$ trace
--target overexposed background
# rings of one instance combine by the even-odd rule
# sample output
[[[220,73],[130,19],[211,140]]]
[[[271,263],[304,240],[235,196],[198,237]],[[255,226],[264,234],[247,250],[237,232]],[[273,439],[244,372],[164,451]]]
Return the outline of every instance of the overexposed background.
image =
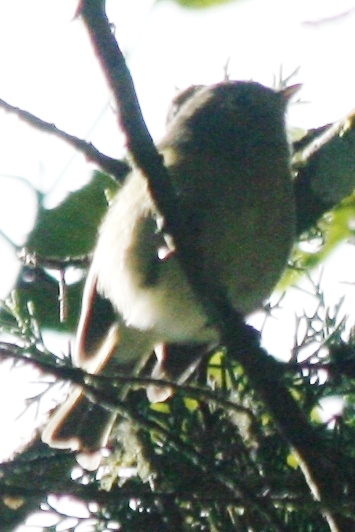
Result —
[[[284,78],[299,69],[291,82],[304,83],[300,96],[304,103],[291,106],[289,124],[302,128],[316,127],[338,119],[355,107],[355,71],[353,67],[353,53],[355,41],[355,0],[242,0],[206,10],[187,10],[170,1],[136,0],[107,0],[107,11],[120,45],[126,54],[146,121],[153,136],[157,140],[163,135],[166,111],[177,90],[195,83],[214,83],[223,79],[226,66],[231,79],[253,79],[272,86],[282,73]],[[0,3],[0,98],[29,111],[68,132],[91,141],[103,152],[118,158],[124,153],[124,139],[118,130],[110,96],[98,64],[92,52],[85,28],[79,19],[73,19],[78,0],[13,0]],[[15,281],[20,265],[9,241],[22,245],[35,220],[35,199],[29,183],[46,193],[46,206],[54,206],[69,193],[85,183],[93,169],[83,158],[57,139],[33,130],[12,116],[0,110],[0,253],[1,259],[0,298],[6,297]],[[14,419],[22,412],[33,375],[26,370],[9,371],[9,363],[0,366],[0,424],[1,428],[0,459],[5,459],[22,442],[29,438],[35,422],[34,415]],[[343,312],[350,312],[354,288],[343,283],[353,281],[355,253],[353,245],[345,245],[329,259],[323,275],[323,284],[331,306],[345,291],[349,297]],[[264,340],[272,353],[286,358],[293,343],[294,313],[305,305],[305,295],[295,290],[283,304],[286,308],[283,319],[284,341],[273,344],[271,339],[280,328],[280,321],[273,319]],[[312,305],[311,296],[307,304]]]

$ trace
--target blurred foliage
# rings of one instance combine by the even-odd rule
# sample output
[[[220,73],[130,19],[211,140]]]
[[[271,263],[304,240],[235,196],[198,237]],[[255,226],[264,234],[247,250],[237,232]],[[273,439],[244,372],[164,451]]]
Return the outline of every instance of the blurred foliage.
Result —
[[[110,454],[97,474],[83,471],[76,463],[73,453],[50,449],[36,439],[10,461],[0,465],[0,491],[3,495],[0,517],[0,530],[10,531],[30,513],[37,511],[50,522],[43,530],[100,531],[120,530],[127,531],[233,531],[271,532],[278,530],[320,532],[329,530],[321,511],[311,495],[295,456],[279,433],[270,416],[250,385],[240,365],[220,349],[199,371],[195,378],[198,388],[182,387],[169,403],[162,405],[150,405],[142,388],[129,393],[126,404],[128,419],[120,419],[111,436],[109,444]],[[352,494],[355,469],[354,377],[355,373],[355,341],[352,334],[346,339],[346,320],[339,305],[331,309],[326,306],[320,286],[314,285],[312,294],[318,299],[318,307],[311,316],[304,312],[296,321],[295,342],[290,363],[280,363],[280,375],[323,441],[331,456],[333,452],[340,453],[344,477],[350,480],[344,488],[344,498],[335,502],[335,507],[346,515],[355,517],[355,506]],[[72,379],[75,371],[67,360],[60,360],[44,346],[35,316],[19,307],[17,298],[13,298],[6,307],[7,323],[21,348],[16,351],[17,365],[25,356],[46,374],[48,370],[59,378]],[[321,421],[321,404],[324,398],[341,397],[343,405],[336,417],[328,422]],[[104,382],[104,395],[115,400],[119,383],[113,378]],[[80,510],[59,504],[69,496],[82,503]],[[31,399],[31,404],[43,401],[53,383],[46,378],[46,391]],[[92,392],[100,401],[101,381],[92,377]]]
[[[325,262],[325,261],[341,244],[354,238],[355,232],[354,218],[355,214],[355,194],[351,194],[330,211],[323,215],[317,223],[317,226],[312,228],[301,236],[294,248],[291,258],[292,268],[287,269],[279,283],[278,288],[281,292],[288,287],[297,284],[303,276]]]
[[[196,9],[214,7],[222,5],[227,3],[240,1],[242,0],[174,0],[175,2],[176,3],[186,8]],[[164,0],[159,0],[162,1],[166,1]]]
[[[80,262],[77,258],[83,256],[81,269],[85,270],[87,265],[86,255],[90,254],[95,243],[98,226],[106,210],[109,197],[117,190],[117,184],[110,176],[96,171],[89,183],[82,188],[68,195],[66,199],[56,207],[52,209],[46,209],[40,201],[35,227],[28,237],[25,247],[25,263],[20,272],[15,287],[19,305],[24,311],[29,303],[33,306],[39,326],[43,329],[49,329],[59,331],[74,331],[76,326],[80,308],[84,273],[74,276],[74,281],[71,281],[70,269],[80,268]],[[65,309],[65,319],[61,320],[58,302],[60,295],[60,279],[63,284],[63,305]],[[26,263],[26,254],[35,256],[34,263]]]
[[[305,132],[300,139],[294,141],[293,170],[295,176],[295,193],[296,203],[298,240],[295,245],[291,261],[293,268],[288,269],[281,280],[278,287],[281,291],[298,282],[303,275],[323,263],[338,247],[342,242],[353,241],[355,228],[354,220],[355,210],[355,118],[353,110],[342,121]]]
[[[100,172],[95,172],[90,182],[79,190],[72,193],[59,205],[52,209],[46,209],[43,205],[39,206],[36,225],[28,238],[26,246],[29,250],[45,257],[63,258],[80,256],[91,252],[95,242],[98,225],[107,207],[106,191],[112,192],[118,188],[115,181],[109,176]]]

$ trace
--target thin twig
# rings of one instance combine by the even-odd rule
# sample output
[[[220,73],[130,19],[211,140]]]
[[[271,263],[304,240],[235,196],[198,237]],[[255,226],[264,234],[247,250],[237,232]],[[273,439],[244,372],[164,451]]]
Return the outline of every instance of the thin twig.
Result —
[[[339,137],[351,127],[354,121],[355,114],[355,110],[354,110],[344,118],[326,127],[324,131],[310,142],[307,146],[298,151],[293,155],[292,164],[295,168],[306,165],[313,156],[327,144],[336,137]]]
[[[266,521],[274,526],[275,532],[284,530],[280,524],[273,508],[267,499],[258,500],[255,494],[251,492],[245,483],[239,478],[232,479],[217,470],[211,471],[211,465],[209,460],[190,445],[158,423],[147,419],[129,406],[126,401],[121,401],[114,390],[93,386],[93,382],[97,376],[88,374],[84,371],[78,368],[59,367],[55,368],[50,364],[37,360],[33,360],[30,356],[21,354],[21,348],[5,342],[0,342],[0,354],[22,360],[46,368],[50,373],[60,374],[62,378],[80,385],[88,396],[100,402],[103,407],[114,410],[124,418],[134,422],[138,426],[145,430],[152,431],[164,441],[166,445],[170,445],[185,456],[205,474],[210,475],[233,495],[242,498],[244,502],[259,511]]]
[[[49,363],[43,360],[43,353],[39,350],[37,355],[25,354],[25,348],[6,342],[0,342],[0,356],[17,360],[33,365],[41,371],[55,376],[60,379],[83,387],[85,391],[95,398],[97,402],[100,398],[100,390],[110,387],[114,388],[115,384],[123,384],[133,389],[146,388],[151,385],[164,387],[168,386],[174,390],[197,400],[211,403],[226,410],[231,411],[248,416],[250,422],[255,422],[254,414],[249,409],[239,405],[220,396],[214,391],[199,387],[177,384],[173,382],[162,379],[157,379],[142,377],[128,376],[125,374],[115,373],[113,377],[101,374],[93,375],[76,366],[70,366],[61,360],[58,360],[58,364]],[[33,346],[29,346],[29,351],[37,350]]]

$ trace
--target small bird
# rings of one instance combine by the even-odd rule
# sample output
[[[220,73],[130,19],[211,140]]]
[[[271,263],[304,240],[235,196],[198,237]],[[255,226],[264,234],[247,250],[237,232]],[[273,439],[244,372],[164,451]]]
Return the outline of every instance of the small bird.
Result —
[[[299,87],[293,86],[276,92],[255,82],[226,81],[210,86],[197,86],[189,89],[177,97],[170,113],[165,136],[157,146],[167,168],[180,206],[182,219],[189,233],[188,240],[199,260],[198,267],[208,294],[213,288],[222,291],[236,310],[245,316],[258,309],[269,295],[284,270],[294,240],[295,226],[295,209],[290,170],[290,155],[284,120],[287,103]],[[207,317],[180,264],[172,236],[164,231],[163,218],[152,198],[146,178],[139,168],[134,167],[112,202],[100,228],[91,266],[86,280],[74,355],[75,364],[90,373],[114,376],[115,372],[133,374],[154,352],[157,359],[152,376],[181,383],[191,374],[206,347],[218,345],[220,332]],[[68,398],[52,415],[42,435],[42,440],[53,447],[70,449],[92,454],[106,445],[116,414],[90,401],[79,387],[74,387]],[[173,393],[169,387],[150,386],[147,391],[149,401],[165,401]]]

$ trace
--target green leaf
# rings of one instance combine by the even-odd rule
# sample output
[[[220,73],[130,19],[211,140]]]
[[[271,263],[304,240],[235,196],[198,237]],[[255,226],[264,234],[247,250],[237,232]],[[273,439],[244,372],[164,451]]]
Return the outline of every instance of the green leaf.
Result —
[[[342,243],[353,237],[355,232],[353,225],[354,214],[355,210],[355,194],[352,194],[341,202],[332,210],[325,214],[319,221],[317,226],[322,236],[317,239],[322,241],[320,246],[315,246],[315,249],[311,251],[304,251],[302,241],[296,245],[291,258],[296,267],[287,269],[284,275],[275,289],[283,291],[288,287],[295,284],[302,278],[305,273],[310,271],[324,262],[337,248]]]
[[[40,205],[35,226],[28,239],[26,246],[31,252],[35,252],[42,256],[62,258],[69,256],[77,256],[89,253],[94,245],[98,226],[107,208],[106,190],[113,191],[117,189],[117,184],[108,175],[96,172],[90,182],[79,190],[72,193],[59,205],[53,209],[47,209]]]
[[[175,0],[175,2],[181,6],[188,8],[196,9],[212,7],[215,7],[224,4],[229,3],[233,0]],[[234,0],[235,2],[238,0]]]
[[[59,205],[53,209],[47,209],[40,205],[35,226],[29,236],[25,246],[31,252],[37,253],[40,257],[63,259],[67,257],[76,257],[90,253],[94,246],[98,226],[107,208],[106,192],[112,193],[117,189],[117,185],[108,175],[96,172],[90,182],[79,190],[72,193]],[[21,270],[16,283],[16,287],[20,308],[26,309],[28,302],[32,303],[34,309],[35,317],[41,328],[59,331],[73,331],[76,326],[80,309],[83,284],[83,280],[65,287],[65,306],[68,314],[64,323],[60,322],[59,283],[52,275],[50,271],[45,270],[40,266],[34,269],[24,266]]]

